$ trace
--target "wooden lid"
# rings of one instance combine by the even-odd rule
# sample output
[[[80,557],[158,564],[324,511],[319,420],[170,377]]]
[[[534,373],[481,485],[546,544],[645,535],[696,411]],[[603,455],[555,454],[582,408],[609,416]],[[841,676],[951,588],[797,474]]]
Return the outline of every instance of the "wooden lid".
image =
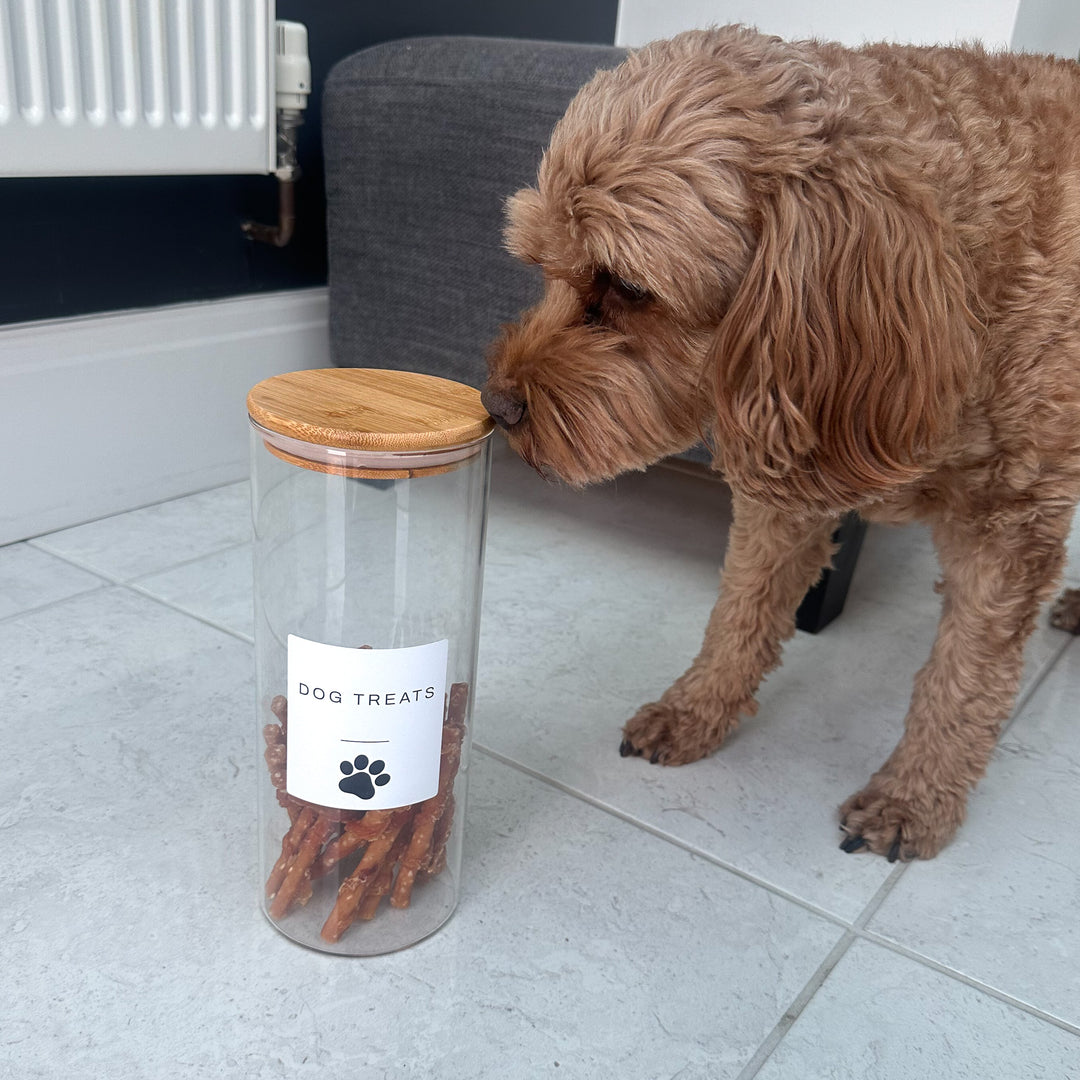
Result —
[[[337,448],[391,452],[428,451],[458,446],[483,439],[493,430],[494,423],[481,403],[478,390],[457,382],[415,372],[357,368],[331,368],[298,371],[274,376],[256,385],[247,396],[249,416],[262,428],[303,442]]]

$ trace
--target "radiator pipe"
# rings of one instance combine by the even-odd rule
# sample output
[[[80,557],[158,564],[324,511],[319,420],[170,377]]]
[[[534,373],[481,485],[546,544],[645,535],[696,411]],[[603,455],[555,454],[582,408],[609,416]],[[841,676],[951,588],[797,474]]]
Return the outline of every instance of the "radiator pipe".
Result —
[[[295,187],[293,179],[278,178],[278,224],[273,226],[252,221],[247,221],[242,224],[242,229],[249,239],[269,244],[279,248],[287,245],[293,236],[295,225]]]
[[[303,122],[303,113],[297,109],[278,109],[277,114],[277,154],[278,168],[274,171],[278,181],[278,225],[270,225],[249,221],[243,222],[241,228],[250,239],[280,247],[287,245],[293,236],[295,225],[295,181],[301,176],[298,161],[298,130]]]

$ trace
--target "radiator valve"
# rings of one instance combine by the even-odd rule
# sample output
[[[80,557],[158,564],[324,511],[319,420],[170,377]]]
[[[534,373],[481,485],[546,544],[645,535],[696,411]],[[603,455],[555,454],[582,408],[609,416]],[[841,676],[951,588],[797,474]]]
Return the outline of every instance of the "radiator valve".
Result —
[[[300,175],[298,156],[298,133],[311,89],[311,74],[306,27],[301,23],[279,20],[276,24],[275,74],[276,100],[276,167],[274,171],[279,187],[279,221],[275,227],[248,221],[243,223],[242,229],[252,239],[282,247],[291,239],[295,225],[295,198],[293,186]]]

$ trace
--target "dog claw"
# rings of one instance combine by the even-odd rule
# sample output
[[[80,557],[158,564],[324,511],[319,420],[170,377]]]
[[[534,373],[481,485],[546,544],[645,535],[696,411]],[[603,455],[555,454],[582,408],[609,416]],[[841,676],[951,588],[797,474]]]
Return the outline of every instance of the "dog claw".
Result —
[[[650,763],[655,764],[659,762],[660,758],[660,751],[656,749],[650,757]]]
[[[900,853],[901,841],[899,837],[898,837],[891,846],[887,855],[888,862],[893,863],[898,860]]]
[[[624,739],[621,743],[619,749],[620,756],[625,757],[633,755],[635,752],[633,745],[629,740]]]
[[[847,853],[852,853],[866,846],[866,841],[861,835],[850,835],[839,845],[840,849]]]

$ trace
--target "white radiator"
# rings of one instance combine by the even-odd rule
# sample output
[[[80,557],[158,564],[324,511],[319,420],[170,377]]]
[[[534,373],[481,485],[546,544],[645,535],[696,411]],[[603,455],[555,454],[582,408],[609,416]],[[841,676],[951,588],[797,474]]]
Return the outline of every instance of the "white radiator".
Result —
[[[0,176],[76,176],[133,174],[268,173],[276,169],[274,0],[0,0]]]

